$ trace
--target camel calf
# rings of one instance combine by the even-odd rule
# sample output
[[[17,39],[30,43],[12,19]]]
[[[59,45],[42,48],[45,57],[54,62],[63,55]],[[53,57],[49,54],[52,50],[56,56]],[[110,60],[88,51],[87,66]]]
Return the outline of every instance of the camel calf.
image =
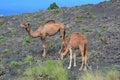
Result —
[[[60,56],[61,54],[61,59],[63,59],[63,58],[68,52],[69,50],[70,52],[70,62],[68,68],[69,70],[71,68],[72,58],[72,48],[75,49],[79,49],[81,52],[82,60],[82,64],[79,70],[81,70],[86,70],[87,60],[86,50],[87,46],[87,39],[81,34],[77,32],[74,32],[70,35],[69,36],[66,40],[67,46],[67,47],[64,52],[61,53]],[[73,56],[74,58],[74,67],[76,67],[76,54],[75,52]],[[84,69],[83,68],[84,64],[85,65]]]

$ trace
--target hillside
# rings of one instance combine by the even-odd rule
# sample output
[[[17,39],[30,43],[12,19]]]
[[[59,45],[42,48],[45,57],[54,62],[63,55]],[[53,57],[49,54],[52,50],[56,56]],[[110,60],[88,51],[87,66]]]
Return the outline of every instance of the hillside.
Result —
[[[32,63],[34,64],[36,60],[41,59],[43,62],[49,59],[56,60],[60,59],[58,52],[60,45],[59,33],[54,36],[48,37],[47,38],[47,53],[46,58],[42,58],[42,47],[40,38],[34,38],[30,37],[30,42],[29,39],[28,34],[25,30],[20,28],[20,24],[24,22],[29,22],[32,26],[33,29],[36,30],[40,24],[41,24],[50,19],[52,19],[56,21],[61,22],[64,24],[66,31],[66,36],[73,32],[79,32],[83,34],[87,37],[88,41],[88,64],[91,68],[93,70],[97,69],[101,69],[107,67],[109,68],[114,67],[118,70],[120,70],[120,2],[113,2],[115,3],[107,2],[102,2],[100,3],[95,5],[89,4],[81,6],[77,6],[69,8],[65,7],[63,7],[57,10],[49,10],[41,11],[33,13],[25,13],[18,15],[11,16],[5,17],[0,17],[0,76],[1,80],[16,80],[16,78],[20,76],[25,69],[26,68],[30,66],[27,64],[22,64],[16,67],[12,66],[13,62],[17,62],[22,63],[24,60],[28,55],[33,57],[34,59]],[[69,78],[71,79],[69,80],[77,80],[76,77],[81,73],[78,71],[80,64],[81,66],[81,57],[78,53],[77,62],[77,67],[70,70],[69,69],[70,74]],[[69,63],[69,56],[68,56],[63,60],[64,62],[64,66],[66,69]],[[26,36],[28,39],[28,41],[25,40]],[[76,52],[79,53],[79,51]],[[19,74],[18,72],[19,69]]]

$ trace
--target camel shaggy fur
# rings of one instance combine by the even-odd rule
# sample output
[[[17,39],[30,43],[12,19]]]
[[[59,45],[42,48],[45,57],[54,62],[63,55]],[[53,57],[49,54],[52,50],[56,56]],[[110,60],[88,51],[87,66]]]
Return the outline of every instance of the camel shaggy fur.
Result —
[[[52,36],[56,34],[56,33],[60,31],[62,39],[61,47],[60,52],[63,47],[65,42],[65,30],[63,24],[59,22],[55,22],[54,20],[49,20],[44,23],[45,24],[40,25],[40,26],[37,30],[33,31],[31,28],[31,25],[28,23],[24,23],[20,25],[20,26],[26,30],[30,36],[35,37],[33,38],[40,37],[41,38],[42,44],[43,50],[44,48],[42,56],[45,57],[46,55],[46,37],[48,36]]]
[[[63,58],[68,52],[69,50],[70,52],[70,62],[68,68],[69,70],[71,68],[72,58],[72,48],[75,49],[79,49],[81,52],[82,60],[82,64],[79,70],[86,70],[87,68],[86,69],[87,61],[86,49],[87,47],[87,39],[81,34],[77,32],[74,32],[70,35],[69,36],[66,40],[67,44],[67,46],[65,50],[65,51],[60,54],[61,55],[61,59],[63,59]],[[76,53],[73,54],[74,60],[74,67],[76,67]]]

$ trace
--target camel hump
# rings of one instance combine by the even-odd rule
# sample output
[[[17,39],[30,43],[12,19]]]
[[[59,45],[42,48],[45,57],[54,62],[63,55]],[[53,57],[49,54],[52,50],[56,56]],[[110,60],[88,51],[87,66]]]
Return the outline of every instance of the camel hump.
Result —
[[[55,23],[55,20],[49,20],[45,22],[45,24],[48,23]]]

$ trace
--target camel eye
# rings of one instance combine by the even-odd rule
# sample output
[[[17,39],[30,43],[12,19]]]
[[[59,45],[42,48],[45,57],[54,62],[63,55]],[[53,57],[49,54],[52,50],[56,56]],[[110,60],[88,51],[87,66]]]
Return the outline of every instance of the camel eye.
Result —
[[[30,26],[30,23],[27,23],[27,26]]]

